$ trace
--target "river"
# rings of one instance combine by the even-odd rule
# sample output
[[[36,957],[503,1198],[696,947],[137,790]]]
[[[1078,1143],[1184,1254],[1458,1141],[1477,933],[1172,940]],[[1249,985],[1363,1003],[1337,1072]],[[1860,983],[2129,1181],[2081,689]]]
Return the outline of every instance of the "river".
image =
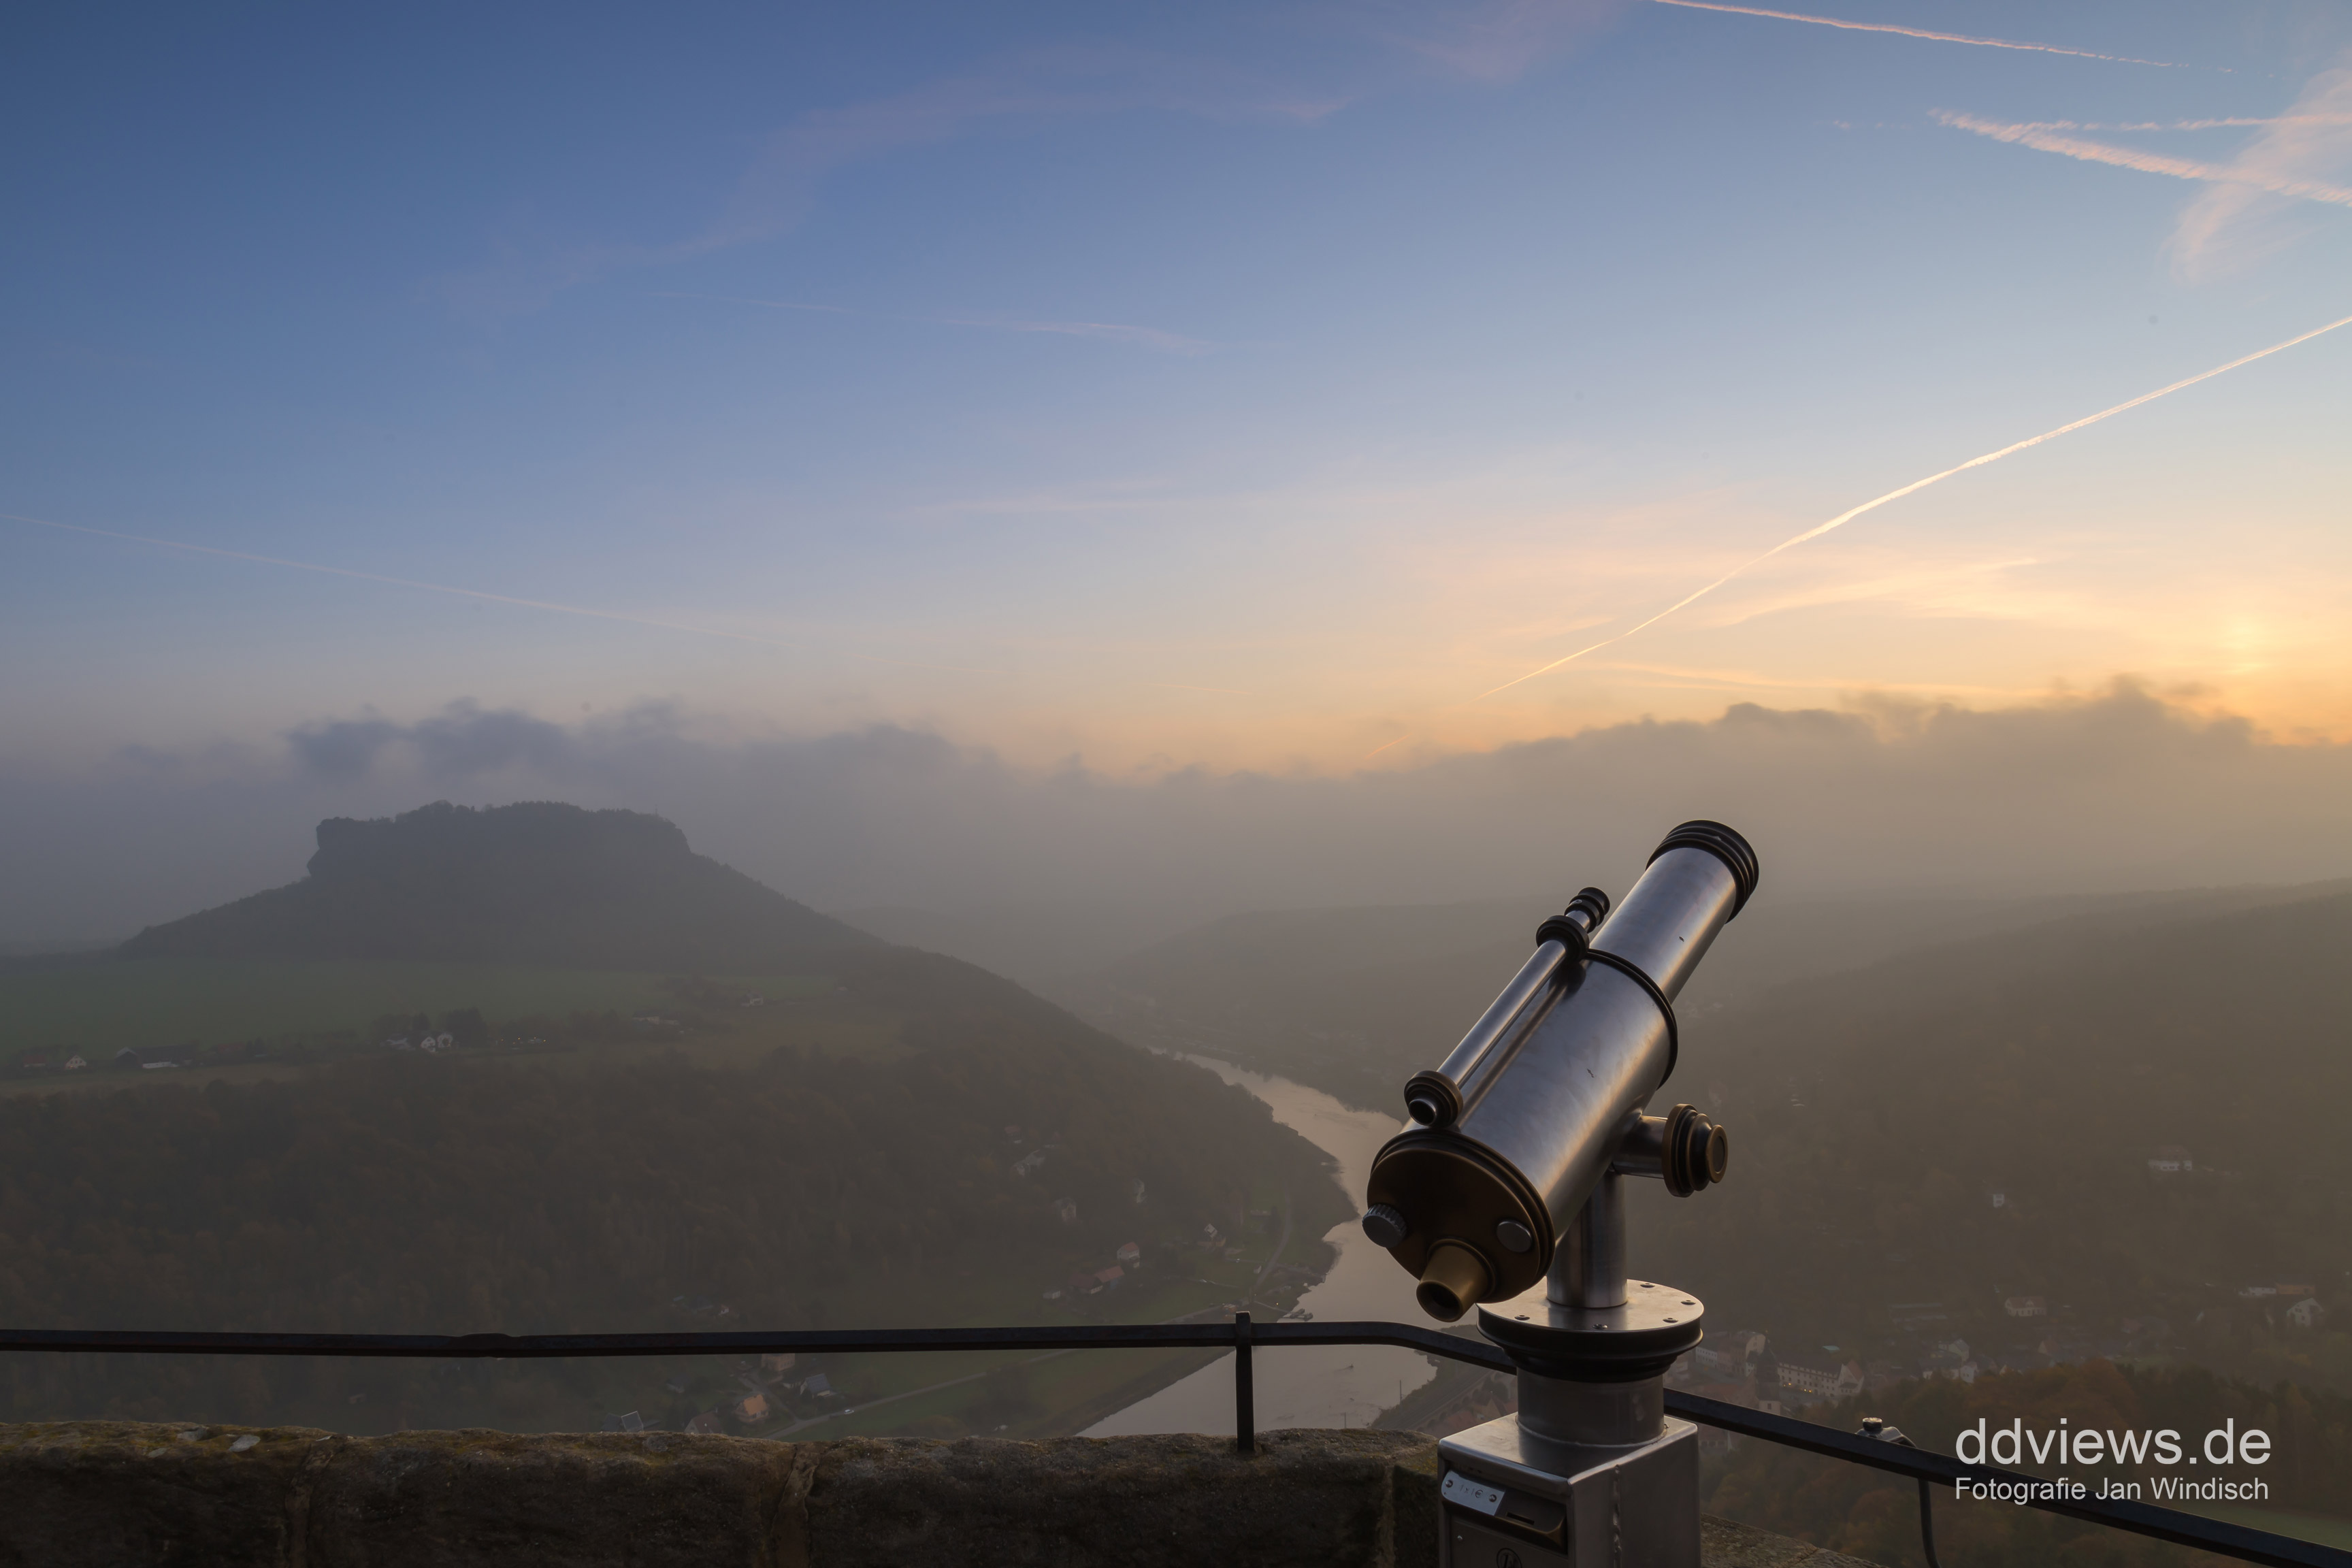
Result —
[[[1416,1352],[1377,1346],[1259,1347],[1253,1352],[1255,1417],[1258,1429],[1361,1426],[1434,1374],[1430,1363]],[[1280,1121],[1335,1158],[1343,1188],[1360,1206],[1372,1157],[1402,1123],[1396,1115],[1352,1110],[1327,1094],[1280,1078],[1258,1075],[1202,1056],[1187,1058],[1259,1097]],[[1350,1220],[1333,1229],[1325,1238],[1339,1253],[1329,1275],[1305,1294],[1298,1306],[1319,1321],[1382,1320],[1415,1323],[1427,1321],[1413,1300],[1413,1281]],[[1234,1424],[1234,1372],[1231,1355],[1095,1424],[1082,1435],[1091,1436],[1191,1432],[1230,1433]]]

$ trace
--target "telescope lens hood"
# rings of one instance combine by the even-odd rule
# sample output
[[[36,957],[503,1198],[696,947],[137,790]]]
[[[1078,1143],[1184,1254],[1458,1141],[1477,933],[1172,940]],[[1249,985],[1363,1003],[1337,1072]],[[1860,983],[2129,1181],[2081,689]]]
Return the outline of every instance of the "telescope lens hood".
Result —
[[[1720,859],[1734,878],[1737,892],[1732,912],[1727,919],[1736,918],[1757,887],[1760,870],[1758,856],[1741,834],[1722,824],[1703,818],[1683,823],[1669,833],[1650,858],[1652,862],[1672,850],[1684,847],[1702,849]]]

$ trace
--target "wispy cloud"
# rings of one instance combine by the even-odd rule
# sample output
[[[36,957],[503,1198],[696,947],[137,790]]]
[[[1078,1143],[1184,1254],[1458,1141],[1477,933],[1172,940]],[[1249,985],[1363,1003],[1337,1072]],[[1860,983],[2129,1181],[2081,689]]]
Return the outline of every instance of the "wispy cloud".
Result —
[[[1223,122],[1315,123],[1346,106],[1346,94],[1314,90],[1213,58],[1120,47],[1060,47],[1010,54],[897,94],[800,112],[764,140],[712,218],[698,230],[665,242],[625,245],[530,240],[500,243],[484,264],[432,280],[431,289],[461,310],[489,316],[541,309],[567,288],[637,268],[675,263],[786,232],[803,219],[827,179],[850,167],[917,148],[950,142],[993,128],[1016,129],[1141,110],[1155,110]],[[1034,331],[1119,330],[1112,323],[1036,323]]]
[[[1625,0],[1485,0],[1478,4],[1442,6],[1415,19],[1412,26],[1391,25],[1379,29],[1385,41],[1454,77],[1486,82],[1515,81],[1537,62],[1611,22],[1625,9]]]
[[[1799,533],[1737,566],[1641,622],[1489,689],[1473,700],[1482,700],[1624,640],[1674,615],[1780,554],[1837,530],[1860,516],[1951,478],[2091,426],[2352,324],[2350,315],[2055,428],[1978,457],[1884,494]]]
[[[2035,129],[2046,131],[2091,131],[2111,132],[2140,132],[2283,126],[2352,125],[2352,112],[2192,119],[2164,121],[2126,121],[2107,122],[2059,121],[2031,122]]]
[[[805,651],[820,647],[816,639],[763,636],[636,614],[530,598],[321,563],[307,562],[16,514],[0,513],[0,519],[42,529],[136,544],[169,552],[263,565],[493,604],[781,649]],[[964,673],[1006,674],[1002,670],[852,654],[843,656],[863,663]]]
[[[1999,122],[1956,111],[1938,110],[1933,115],[1941,123],[2004,142],[2021,145],[2076,159],[2187,180],[2239,184],[2276,195],[2352,206],[2352,186],[2305,177],[2281,166],[2279,161],[2242,158],[2225,163],[2187,159],[2057,133],[2054,122]]]
[[[2176,267],[2191,278],[2229,270],[2283,245],[2294,231],[2277,195],[2340,203],[2336,196],[2317,196],[2285,187],[2307,184],[2338,190],[2352,186],[2352,50],[2335,65],[2307,81],[2293,106],[2231,160],[2229,180],[2212,183],[2181,215],[2171,241]]]
[[[1044,321],[992,316],[966,316],[888,312],[820,303],[677,291],[656,291],[658,298],[703,300],[790,311],[818,313],[1019,333],[1041,333],[1119,342],[1181,355],[1197,355],[1218,346],[1207,341],[1147,326],[1105,322]]]
[[[1312,123],[1342,108],[1345,100],[1295,89],[1216,61],[1124,48],[1067,47],[1026,52],[900,93],[851,105],[808,110],[770,136],[740,181],[725,210],[695,245],[709,249],[762,237],[799,221],[822,180],[835,170],[905,149],[952,141],[992,125],[1018,125],[1151,108],[1227,122],[1257,120]]]
[[[1884,23],[1874,23],[1719,3],[1715,0],[1654,0],[1654,4],[1817,25],[1841,29],[1890,34],[1918,39],[2003,49],[2037,52],[2117,63],[2128,63],[2168,68],[2191,68],[2179,63],[2120,56],[2053,45],[1947,33]]]

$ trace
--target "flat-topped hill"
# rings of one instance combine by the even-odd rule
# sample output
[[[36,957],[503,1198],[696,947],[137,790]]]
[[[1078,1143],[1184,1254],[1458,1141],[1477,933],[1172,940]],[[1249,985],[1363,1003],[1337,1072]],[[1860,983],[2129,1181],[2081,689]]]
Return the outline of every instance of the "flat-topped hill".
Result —
[[[124,957],[356,959],[536,964],[604,969],[782,973],[826,957],[880,947],[878,940],[820,913],[692,849],[679,827],[655,815],[540,802],[477,809],[439,803],[388,819],[322,821],[305,879],[142,931],[117,951]]]

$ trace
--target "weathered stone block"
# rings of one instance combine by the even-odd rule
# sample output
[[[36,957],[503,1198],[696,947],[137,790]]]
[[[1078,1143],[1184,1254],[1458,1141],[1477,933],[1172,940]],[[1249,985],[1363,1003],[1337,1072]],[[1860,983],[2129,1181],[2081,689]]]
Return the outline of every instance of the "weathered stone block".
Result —
[[[1435,1524],[1403,1540],[1390,1481],[1399,1461],[1433,1453],[1433,1444],[1417,1436],[1373,1431],[1310,1430],[1265,1434],[1255,1456],[1238,1456],[1228,1439],[1192,1436],[1098,1440],[845,1440],[824,1445],[808,1491],[805,1514],[809,1568],[894,1568],[950,1561],[977,1568],[1153,1568],[1164,1564],[1208,1563],[1323,1568],[1335,1564],[1423,1564],[1434,1561]]]
[[[1311,1430],[1268,1433],[1247,1458],[1223,1437],[1173,1436],[1041,1441],[866,1439],[796,1444],[668,1434],[518,1436],[487,1431],[427,1432],[355,1439],[307,1429],[84,1422],[0,1426],[0,1568],[1189,1568],[1205,1563],[1247,1568],[1434,1568],[1439,1533],[1436,1445],[1410,1433]],[[1704,1525],[1707,1568],[1867,1568],[1851,1559],[1710,1518]]]
[[[495,1563],[509,1568],[578,1568],[604,1564],[635,1568],[775,1568],[780,1521],[795,1457],[793,1445],[669,1434],[533,1436],[467,1430],[413,1433],[342,1442],[310,1481],[306,1511],[304,1568],[443,1568]]]

